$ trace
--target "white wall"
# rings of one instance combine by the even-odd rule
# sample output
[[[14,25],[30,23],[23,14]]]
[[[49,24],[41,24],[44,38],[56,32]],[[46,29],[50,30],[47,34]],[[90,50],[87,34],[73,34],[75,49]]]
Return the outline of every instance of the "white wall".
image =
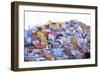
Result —
[[[11,12],[10,12],[10,8],[11,8],[10,3],[15,0],[0,0],[0,73],[13,73],[13,71],[10,70],[10,59],[11,59],[10,54],[11,54],[11,46],[10,45],[11,45],[11,41],[10,40],[12,39],[10,38],[11,37],[10,34],[12,33],[10,31],[11,31]],[[89,67],[88,68],[86,67],[86,68],[73,68],[71,69],[71,68],[70,69],[56,69],[56,70],[40,70],[40,71],[27,71],[25,73],[33,73],[34,72],[34,73],[42,73],[43,72],[43,73],[52,73],[53,72],[53,73],[56,73],[56,72],[62,72],[62,73],[86,73],[87,71],[88,73],[99,73],[100,72],[100,69],[99,70],[100,66],[97,67]],[[19,0],[19,1],[31,1],[31,2],[47,2],[47,3],[77,4],[77,5],[93,5],[93,6],[98,6],[98,9],[100,9],[100,5],[99,5],[100,0]],[[98,50],[99,52],[98,52],[99,53],[98,55],[100,55],[100,49],[99,49],[100,48],[100,45],[98,46]],[[100,22],[98,22],[98,28],[100,27],[100,25],[99,24]],[[98,37],[100,37],[100,33],[98,33]],[[100,15],[98,14],[98,20]],[[100,39],[98,39],[99,42],[98,43],[100,43]],[[100,10],[98,10],[99,11],[98,13],[100,12]],[[100,29],[97,30],[100,31]],[[100,61],[100,58],[99,58],[99,61]],[[99,62],[99,65],[100,65],[100,62]],[[21,72],[24,73],[24,72]],[[16,0],[17,1],[17,0]]]

